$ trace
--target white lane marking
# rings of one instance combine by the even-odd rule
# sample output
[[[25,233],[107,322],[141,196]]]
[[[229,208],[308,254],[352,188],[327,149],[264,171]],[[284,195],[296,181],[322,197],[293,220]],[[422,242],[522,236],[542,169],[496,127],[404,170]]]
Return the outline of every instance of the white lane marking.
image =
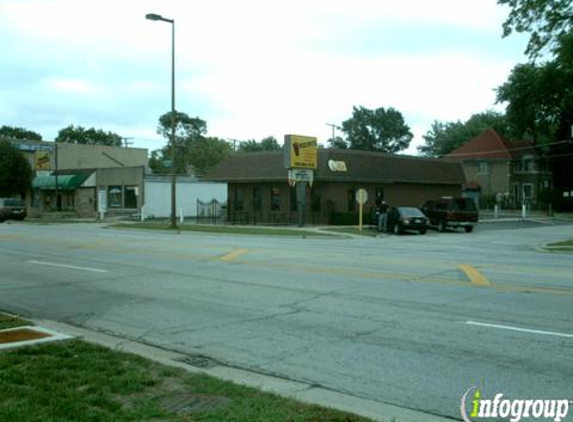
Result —
[[[106,270],[98,269],[86,267],[82,267],[62,264],[30,260],[29,263],[38,265],[42,265],[58,267],[72,269],[92,272],[105,273],[108,271]]]
[[[485,327],[503,329],[508,330],[528,333],[535,334],[548,335],[569,338],[573,338],[573,334],[539,330],[524,328],[494,324],[486,323],[471,321],[466,321],[466,324]]]

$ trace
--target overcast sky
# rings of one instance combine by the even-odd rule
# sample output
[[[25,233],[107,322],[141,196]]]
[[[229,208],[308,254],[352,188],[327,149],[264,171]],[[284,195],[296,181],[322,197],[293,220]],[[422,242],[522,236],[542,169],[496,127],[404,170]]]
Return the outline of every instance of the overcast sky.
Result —
[[[146,20],[146,13],[156,13],[176,20],[176,109],[207,121],[209,135],[229,139],[259,139],[273,135],[282,143],[285,133],[315,136],[324,144],[333,132],[327,123],[339,124],[351,116],[353,106],[397,108],[416,136],[407,152],[415,154],[432,122],[462,120],[496,106],[494,89],[505,81],[514,64],[527,61],[523,53],[527,40],[521,36],[501,37],[501,26],[508,12],[494,0],[238,0],[180,1],[114,0],[0,0],[0,125],[20,126],[40,133],[46,141],[55,139],[58,130],[71,124],[99,128],[132,138],[133,145],[151,150],[161,148],[165,142],[156,132],[158,116],[170,110],[171,44],[171,24]]]

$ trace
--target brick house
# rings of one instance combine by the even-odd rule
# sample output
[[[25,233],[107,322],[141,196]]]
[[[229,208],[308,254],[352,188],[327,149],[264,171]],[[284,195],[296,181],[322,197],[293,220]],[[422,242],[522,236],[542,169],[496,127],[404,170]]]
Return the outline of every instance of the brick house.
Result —
[[[358,215],[358,206],[355,199],[356,190],[364,187],[370,197],[364,206],[366,212],[374,206],[374,197],[382,198],[391,205],[420,206],[428,199],[444,196],[460,196],[465,179],[460,163],[442,160],[351,150],[319,149],[318,154],[318,164],[312,185],[306,191],[306,222],[313,224],[331,224],[336,216],[345,215]],[[283,151],[234,155],[213,168],[204,179],[228,183],[228,221],[250,224],[294,224],[296,220],[296,189],[289,185]]]
[[[494,130],[489,129],[463,144],[445,157],[449,160],[461,162],[467,181],[465,188],[467,192],[476,192],[480,199],[480,206],[484,207],[496,203],[509,208],[513,207],[517,208],[524,204],[530,207],[537,208],[542,205],[544,192],[551,188],[552,176],[548,170],[547,161],[531,142],[523,140],[510,142]]]

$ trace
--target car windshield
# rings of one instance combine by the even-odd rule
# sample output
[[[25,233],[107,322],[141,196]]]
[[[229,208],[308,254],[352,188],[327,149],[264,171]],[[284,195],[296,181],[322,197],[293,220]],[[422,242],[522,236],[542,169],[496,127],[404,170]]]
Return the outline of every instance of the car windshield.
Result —
[[[422,212],[418,209],[413,207],[401,207],[400,209],[399,207],[400,214],[405,217],[422,217],[424,216]]]
[[[4,202],[6,206],[13,206],[20,207],[24,205],[24,203],[22,200],[16,199],[6,199]]]

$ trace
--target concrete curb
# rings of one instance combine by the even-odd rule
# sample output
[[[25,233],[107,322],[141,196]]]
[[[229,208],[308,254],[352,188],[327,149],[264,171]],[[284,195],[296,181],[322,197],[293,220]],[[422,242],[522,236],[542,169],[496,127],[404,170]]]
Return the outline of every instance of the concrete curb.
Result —
[[[183,354],[103,333],[67,324],[49,320],[38,319],[32,321],[36,324],[86,341],[115,350],[134,354],[165,365],[182,368],[192,373],[201,373],[238,384],[251,387],[310,404],[314,404],[352,413],[379,421],[389,422],[393,421],[402,422],[451,422],[452,418],[445,418],[372,400],[361,398],[315,386],[306,383],[284,379],[237,368],[222,366],[218,366],[208,369],[202,369],[179,361],[187,356]]]

